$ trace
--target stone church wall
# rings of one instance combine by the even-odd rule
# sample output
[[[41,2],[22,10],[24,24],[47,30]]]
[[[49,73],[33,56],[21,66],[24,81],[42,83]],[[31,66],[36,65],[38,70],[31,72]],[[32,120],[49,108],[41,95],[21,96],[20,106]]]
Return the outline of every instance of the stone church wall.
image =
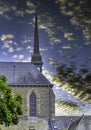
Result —
[[[0,125],[0,130],[48,130],[49,126],[48,125],[48,121],[43,119],[35,118],[31,118],[28,120],[20,120],[18,124],[16,125],[11,126],[7,127],[3,126],[5,125]]]
[[[25,86],[15,86],[13,87],[13,91],[16,95],[16,93],[20,93],[22,95],[23,101],[23,106],[22,104],[23,110],[23,115],[22,115],[23,117],[30,116],[30,96],[32,92],[34,92],[36,96],[36,115],[37,117],[41,117],[49,119],[50,118],[55,118],[53,117],[55,114],[55,99],[52,88],[48,87],[35,87],[31,86],[33,87]]]

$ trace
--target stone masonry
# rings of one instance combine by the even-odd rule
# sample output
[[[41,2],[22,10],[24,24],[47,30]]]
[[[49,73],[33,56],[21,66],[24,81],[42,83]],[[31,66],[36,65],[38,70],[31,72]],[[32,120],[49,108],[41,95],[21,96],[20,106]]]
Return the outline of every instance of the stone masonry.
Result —
[[[55,102],[54,98],[55,100],[54,96],[55,98],[52,88],[48,87],[44,86],[46,87],[35,87],[31,86],[33,87],[27,86],[14,86],[13,89],[14,94],[19,93],[23,96],[23,105],[22,103],[23,111],[23,115],[21,116],[26,117],[26,116],[29,117],[30,115],[30,110],[31,112],[29,105],[30,107],[30,99],[29,101],[31,93],[34,92],[36,96],[36,117],[40,117],[50,119],[54,119],[55,113]]]

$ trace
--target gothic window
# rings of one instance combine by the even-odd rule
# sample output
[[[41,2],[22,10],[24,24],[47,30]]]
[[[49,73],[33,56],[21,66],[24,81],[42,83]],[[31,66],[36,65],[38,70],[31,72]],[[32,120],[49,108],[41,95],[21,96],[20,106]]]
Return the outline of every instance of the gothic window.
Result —
[[[30,96],[30,116],[34,116],[35,118],[36,114],[36,94],[35,96],[34,91]]]

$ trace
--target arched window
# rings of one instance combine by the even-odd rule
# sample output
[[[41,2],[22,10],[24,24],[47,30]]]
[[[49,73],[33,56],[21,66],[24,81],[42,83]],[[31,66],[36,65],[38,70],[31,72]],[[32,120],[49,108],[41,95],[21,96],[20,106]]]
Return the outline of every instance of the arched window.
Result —
[[[30,116],[34,116],[35,118],[36,114],[36,96],[34,92],[30,95]]]

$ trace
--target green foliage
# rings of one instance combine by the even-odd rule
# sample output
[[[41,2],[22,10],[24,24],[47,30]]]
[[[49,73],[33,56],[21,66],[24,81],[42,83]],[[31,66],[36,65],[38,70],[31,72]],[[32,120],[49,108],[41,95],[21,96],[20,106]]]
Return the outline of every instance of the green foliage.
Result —
[[[4,125],[9,126],[11,124],[17,124],[18,122],[18,115],[21,115],[22,114],[22,110],[21,106],[22,102],[22,98],[21,95],[18,94],[14,97],[12,94],[12,88],[8,86],[6,82],[7,82],[7,80],[5,76],[0,76],[0,124],[6,124]]]
[[[60,87],[62,87],[66,85],[69,87],[65,89],[73,95],[80,99],[82,101],[89,102],[90,104],[91,100],[91,73],[89,69],[88,68],[84,68],[80,67],[79,68],[74,65],[76,64],[72,64],[68,65],[65,64],[61,65],[60,65],[56,67],[56,71],[57,73],[54,79],[54,80],[58,80],[61,84]]]
[[[7,78],[3,75],[1,77],[0,75],[0,80],[6,83],[7,82]]]
[[[12,121],[12,117],[10,116],[12,116],[10,111],[11,110],[7,109],[7,103],[6,105],[2,99],[0,102],[0,124],[3,124],[4,121],[6,125],[10,124]]]

